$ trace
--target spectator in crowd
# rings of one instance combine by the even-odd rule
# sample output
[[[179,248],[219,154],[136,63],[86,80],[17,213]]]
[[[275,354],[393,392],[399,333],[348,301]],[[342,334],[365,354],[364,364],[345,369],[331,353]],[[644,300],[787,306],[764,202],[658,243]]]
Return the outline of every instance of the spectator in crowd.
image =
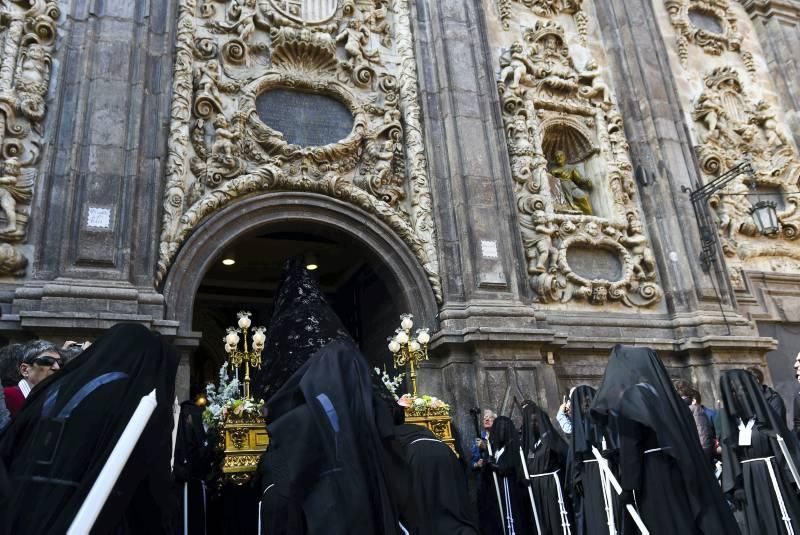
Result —
[[[574,387],[570,389],[569,394],[560,406],[556,415],[556,419],[564,433],[567,435],[571,435],[573,431],[571,409],[571,399],[572,395],[576,388]]]
[[[480,438],[476,438],[471,450],[471,467],[475,470],[480,470],[485,463],[488,456],[488,453],[486,443],[490,430],[497,416],[495,412],[490,409],[485,409],[483,412],[483,419],[482,423],[483,427]]]
[[[21,363],[22,353],[24,350],[24,344],[14,343],[0,349],[0,378],[3,387],[16,386],[22,377],[19,371],[19,367]]]
[[[696,428],[702,450],[710,465],[715,449],[715,434],[713,426],[706,412],[701,404],[701,397],[698,391],[691,386],[687,381],[680,380],[675,382],[675,386],[676,390],[688,407],[692,415]]]
[[[756,380],[761,387],[765,398],[770,407],[774,410],[780,419],[784,422],[786,422],[786,409],[785,404],[778,392],[764,383],[764,375],[760,367],[753,366],[746,369]]]
[[[5,387],[4,392],[6,404],[12,418],[19,412],[33,387],[50,375],[60,369],[61,359],[57,348],[53,343],[42,340],[37,340],[25,344],[22,354],[19,369],[22,378],[15,386]]]
[[[18,367],[17,356],[11,352],[18,344],[11,344],[0,349],[0,373],[3,378],[4,386],[6,382],[6,369],[10,368],[15,371]],[[0,433],[10,422],[10,414],[6,406],[4,389],[0,389]],[[18,371],[9,378],[9,386],[16,385]],[[8,366],[9,362],[13,366]]]

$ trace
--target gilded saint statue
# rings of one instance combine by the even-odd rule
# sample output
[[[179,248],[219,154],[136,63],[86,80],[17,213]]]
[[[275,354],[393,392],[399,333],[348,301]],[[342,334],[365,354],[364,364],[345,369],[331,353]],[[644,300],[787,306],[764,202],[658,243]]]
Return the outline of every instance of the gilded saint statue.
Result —
[[[577,169],[566,165],[566,154],[562,151],[556,151],[554,166],[550,170],[550,174],[557,179],[560,186],[563,197],[565,208],[579,211],[584,214],[589,215],[593,214],[589,193],[593,187],[590,180],[583,177]]]

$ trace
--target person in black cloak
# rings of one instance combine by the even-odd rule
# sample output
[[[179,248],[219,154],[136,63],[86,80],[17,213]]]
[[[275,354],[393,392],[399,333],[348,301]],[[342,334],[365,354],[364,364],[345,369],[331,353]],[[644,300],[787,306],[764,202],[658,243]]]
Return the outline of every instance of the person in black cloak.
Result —
[[[566,442],[554,427],[548,415],[530,399],[522,402],[522,447],[526,459],[533,495],[537,509],[542,534],[566,534],[572,522],[566,506],[563,489],[564,479],[564,467],[568,448]]]
[[[800,459],[800,447],[794,434],[789,432],[785,420],[779,417],[769,403],[756,379],[746,370],[729,370],[720,377],[721,396],[723,408],[720,414],[722,435],[721,440],[723,464],[722,481],[722,491],[734,494],[738,503],[742,505],[747,528],[749,534],[774,535],[788,533],[789,524],[794,533],[800,533],[800,503],[788,463],[779,446],[777,437],[782,437],[790,457],[796,468]]]
[[[595,389],[587,385],[580,385],[573,389],[570,396],[572,427],[571,442],[567,462],[567,492],[571,500],[575,520],[573,534],[578,535],[606,535],[609,531],[609,510],[617,527],[621,518],[619,500],[617,494],[612,492],[611,501],[607,504],[598,463],[591,450],[595,446],[608,460],[611,468],[617,476],[616,448],[617,440],[605,425],[601,425],[590,415],[590,407],[596,393]]]
[[[403,462],[393,464],[390,476],[390,482],[403,526],[412,535],[438,535],[443,534],[478,535],[478,524],[474,508],[469,497],[466,471],[451,448],[426,427],[405,423],[405,412],[385,386],[377,379],[375,389],[388,406],[394,421],[394,445],[398,454],[395,458]]]
[[[261,504],[263,533],[277,535],[369,533],[378,535],[399,533],[399,526],[386,475],[393,435],[392,419],[384,403],[373,394],[372,371],[335,314],[329,307],[315,282],[299,261],[291,260],[285,270],[268,335],[265,364],[260,375],[260,388],[266,397],[266,420],[271,443],[261,462],[262,499]]]
[[[603,380],[591,407],[592,417],[606,422],[610,415],[616,414],[619,437],[620,484],[623,490],[622,502],[636,505],[644,523],[653,535],[695,534],[712,535],[729,535],[739,533],[739,529],[718,485],[705,460],[691,415],[685,403],[676,392],[666,370],[654,351],[648,348],[617,345],[612,351]],[[627,514],[623,520],[631,522]]]
[[[174,474],[178,489],[180,508],[180,516],[177,520],[175,533],[202,533],[206,532],[207,516],[207,491],[205,481],[212,469],[214,461],[214,454],[203,424],[202,415],[205,408],[197,406],[193,401],[184,401],[180,406],[174,458]]]
[[[141,399],[155,389],[157,405],[121,474],[94,525],[93,533],[171,533],[175,505],[171,473],[174,385],[178,361],[177,354],[156,335],[140,325],[120,324],[110,329],[77,358],[34,388],[21,411],[0,441],[0,452],[13,486],[13,494],[6,492],[1,508],[0,534],[62,533],[66,532]]]
[[[535,533],[533,517],[528,492],[530,481],[525,478],[520,453],[520,444],[517,431],[512,420],[504,416],[498,416],[490,430],[489,439],[492,453],[489,463],[483,466],[478,495],[479,512],[481,520],[481,530],[484,535],[519,535]],[[497,488],[493,476],[497,477]]]

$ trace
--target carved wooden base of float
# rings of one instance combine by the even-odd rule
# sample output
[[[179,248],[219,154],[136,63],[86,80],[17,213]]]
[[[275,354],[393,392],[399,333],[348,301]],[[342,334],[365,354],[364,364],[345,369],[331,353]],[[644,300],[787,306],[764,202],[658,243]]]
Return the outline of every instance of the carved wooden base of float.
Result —
[[[458,455],[453,437],[450,417],[448,413],[409,411],[407,408],[406,412],[405,423],[410,424],[419,425],[425,427],[435,434],[438,438],[444,442]]]

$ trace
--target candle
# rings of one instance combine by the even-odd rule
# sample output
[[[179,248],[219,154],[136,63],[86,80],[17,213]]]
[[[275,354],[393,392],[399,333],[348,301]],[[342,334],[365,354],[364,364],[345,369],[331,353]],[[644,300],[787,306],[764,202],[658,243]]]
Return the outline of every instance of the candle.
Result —
[[[67,535],[81,535],[90,533],[95,522],[143,431],[157,405],[155,388],[149,395],[143,397],[140,402],[84,501],[67,532]]]

